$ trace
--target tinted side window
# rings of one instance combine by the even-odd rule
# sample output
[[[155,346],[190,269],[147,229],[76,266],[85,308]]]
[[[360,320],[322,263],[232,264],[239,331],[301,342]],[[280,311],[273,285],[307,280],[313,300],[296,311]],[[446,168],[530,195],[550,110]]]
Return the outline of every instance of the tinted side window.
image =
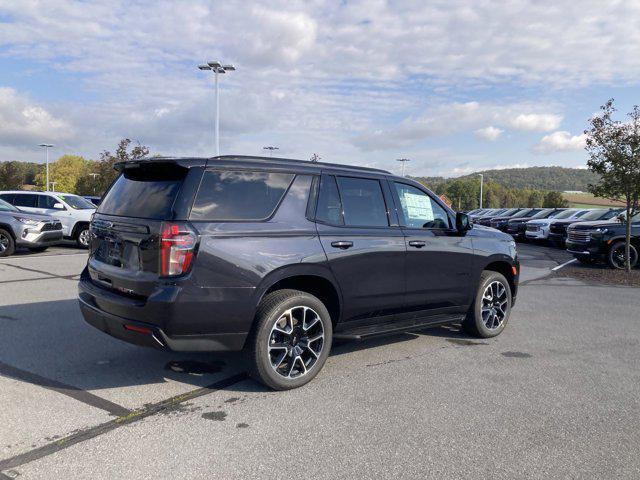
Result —
[[[37,195],[23,194],[15,194],[13,204],[19,207],[32,207],[37,208]]]
[[[343,207],[344,223],[349,226],[366,227],[380,227],[389,225],[388,220],[385,202],[379,180],[345,177],[338,177],[337,180],[342,201]]]
[[[446,211],[437,202],[424,192],[417,188],[406,184],[394,182],[395,187],[400,201],[402,214],[404,218],[406,226],[410,228],[450,228],[449,219]]]
[[[53,209],[54,208],[54,204],[59,203],[56,199],[48,195],[38,195],[38,204],[39,208]]]
[[[603,220],[607,220],[612,218],[618,214],[620,213],[614,210],[611,210],[604,214],[602,218]]]
[[[0,196],[0,200],[1,199],[11,204],[13,204],[14,196],[14,194],[1,194]]]
[[[191,219],[198,220],[220,221],[227,220],[262,220],[268,218],[274,211],[293,179],[294,175],[287,173],[240,171],[226,171],[206,170],[204,175],[191,212]]]
[[[333,225],[343,225],[344,221],[342,213],[342,205],[335,178],[336,177],[327,175],[322,177],[321,182],[316,212],[316,220]]]

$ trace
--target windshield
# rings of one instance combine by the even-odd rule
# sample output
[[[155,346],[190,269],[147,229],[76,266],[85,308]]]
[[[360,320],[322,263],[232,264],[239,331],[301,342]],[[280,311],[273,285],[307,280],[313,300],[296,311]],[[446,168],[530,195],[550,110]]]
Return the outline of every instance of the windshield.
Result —
[[[542,219],[547,218],[553,213],[552,211],[548,209],[543,209],[545,210],[538,210],[538,212],[534,215],[529,218],[536,219]]]
[[[596,220],[600,219],[603,215],[605,213],[609,211],[607,210],[601,209],[597,209],[589,212],[581,217],[584,220]]]
[[[570,218],[576,214],[577,210],[573,209],[568,209],[570,210],[559,211],[556,215],[552,215],[553,218],[558,219]]]
[[[90,202],[82,197],[74,195],[68,195],[56,194],[57,197],[65,201],[68,205],[74,209],[81,210],[95,209],[97,207]]]
[[[0,199],[0,211],[11,212],[20,212],[20,210],[12,205],[3,200]]]
[[[516,213],[519,209],[513,208],[514,209],[510,209],[502,213],[501,216],[511,216]]]
[[[536,215],[541,212],[541,209],[536,209],[534,208],[525,213],[520,216],[522,218],[535,218]]]
[[[589,210],[581,210],[583,211],[579,211],[572,217],[570,218],[580,218],[589,213]]]

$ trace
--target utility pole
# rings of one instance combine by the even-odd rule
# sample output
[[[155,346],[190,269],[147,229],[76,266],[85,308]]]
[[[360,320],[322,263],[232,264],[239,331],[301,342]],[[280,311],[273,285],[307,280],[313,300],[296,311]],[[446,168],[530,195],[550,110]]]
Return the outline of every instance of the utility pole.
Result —
[[[49,191],[49,156],[48,152],[50,147],[51,148],[55,146],[51,144],[42,143],[37,146],[45,148],[46,177],[46,191]]]
[[[279,147],[273,146],[265,146],[264,145],[263,150],[268,150],[270,153],[270,155],[268,156],[272,157],[275,150],[279,150]]]
[[[234,66],[230,64],[224,65],[217,61],[210,61],[205,64],[198,65],[199,70],[209,70],[214,72],[215,82],[215,111],[214,134],[216,156],[220,156],[219,141],[219,82],[218,78],[220,74],[236,70]]]
[[[93,178],[93,184],[94,196],[96,193],[96,178],[101,175],[97,173],[92,173],[88,174]]]
[[[479,208],[482,209],[483,199],[483,175],[482,173],[478,173],[480,174],[476,174],[480,177],[480,193],[479,204]]]
[[[402,166],[401,171],[401,176],[404,177],[405,175],[405,163],[411,160],[407,158],[398,158],[397,161],[401,162]]]

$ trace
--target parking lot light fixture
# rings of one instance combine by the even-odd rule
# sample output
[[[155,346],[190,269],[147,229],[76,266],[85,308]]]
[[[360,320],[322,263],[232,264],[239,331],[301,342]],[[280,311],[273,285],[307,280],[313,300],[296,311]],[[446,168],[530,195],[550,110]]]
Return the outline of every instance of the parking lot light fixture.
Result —
[[[484,174],[480,173],[478,175],[480,178],[480,191],[479,204],[479,208],[482,209],[483,195],[483,175]]]
[[[219,74],[222,74],[236,70],[235,66],[231,64],[227,64],[223,65],[220,61],[210,61],[205,64],[198,65],[198,69],[205,71],[213,71],[215,84],[215,113],[214,136],[216,156],[220,156],[219,139]]]
[[[405,175],[405,163],[411,160],[407,158],[398,158],[397,161],[401,162],[402,166],[401,172],[401,176],[404,177]]]
[[[42,143],[37,146],[44,148],[45,152],[46,175],[46,191],[49,191],[49,156],[48,152],[50,147],[51,149],[55,145],[51,144]]]
[[[275,150],[279,150],[279,147],[273,146],[265,146],[264,145],[263,150],[268,150],[270,155],[270,157],[272,157]]]

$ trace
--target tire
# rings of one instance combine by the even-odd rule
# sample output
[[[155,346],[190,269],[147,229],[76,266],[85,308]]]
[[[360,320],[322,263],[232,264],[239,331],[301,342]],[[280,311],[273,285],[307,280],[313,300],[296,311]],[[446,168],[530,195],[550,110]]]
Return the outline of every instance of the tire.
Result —
[[[607,254],[607,262],[611,268],[618,269],[625,269],[625,241],[618,241],[612,245]],[[635,245],[630,245],[630,263],[632,269],[638,262],[638,252],[634,246]]]
[[[47,246],[43,246],[39,247],[29,247],[29,250],[32,252],[42,252],[46,251],[49,247]]]
[[[82,225],[84,226],[78,227],[75,238],[77,246],[80,248],[86,249],[89,248],[89,225]]]
[[[0,257],[7,257],[11,255],[15,252],[15,243],[11,234],[6,230],[0,228]]]
[[[586,265],[591,265],[595,264],[597,260],[593,257],[585,255],[574,255],[574,258],[578,260],[579,263]]]
[[[332,324],[330,316],[324,304],[317,298],[305,292],[289,289],[272,292],[266,296],[259,305],[252,333],[246,345],[249,359],[249,372],[254,379],[275,390],[286,390],[301,387],[313,379],[322,368],[328,356],[332,343]],[[308,324],[303,320],[303,314]]]
[[[464,331],[473,336],[484,338],[494,337],[500,334],[504,329],[508,322],[511,310],[512,300],[511,291],[509,283],[503,275],[494,271],[483,271],[481,275],[478,289],[474,301],[469,310],[462,324]],[[495,301],[491,300],[485,296],[486,290],[490,290],[491,297],[498,297]]]

